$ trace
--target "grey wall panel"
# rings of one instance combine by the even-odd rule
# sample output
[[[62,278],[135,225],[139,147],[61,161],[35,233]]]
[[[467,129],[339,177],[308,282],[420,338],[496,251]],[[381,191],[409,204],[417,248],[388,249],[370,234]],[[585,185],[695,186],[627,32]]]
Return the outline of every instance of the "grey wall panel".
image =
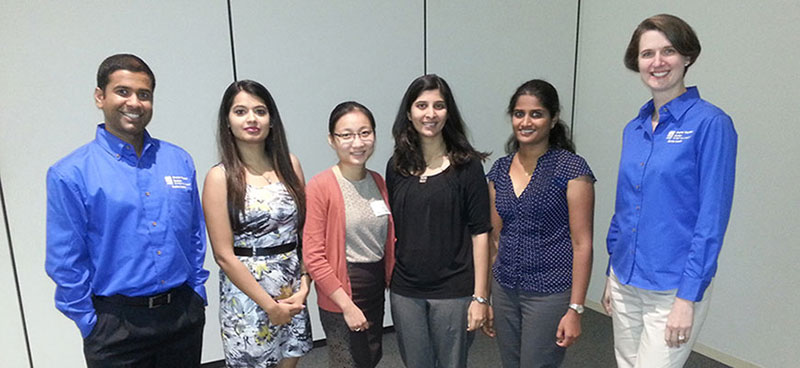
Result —
[[[368,166],[382,173],[392,149],[391,126],[404,90],[413,78],[421,74],[423,69],[422,18],[422,2],[385,2],[341,1],[333,3],[320,0],[288,4],[259,1],[233,2],[235,44],[239,79],[253,79],[265,84],[275,98],[287,129],[287,135],[292,151],[301,160],[307,179],[335,163],[335,154],[328,146],[327,137],[328,116],[335,105],[346,100],[356,100],[370,108],[375,116],[377,125],[377,149]]]
[[[800,11],[800,3],[789,1],[746,2],[706,1],[678,1],[667,3],[652,1],[624,1],[604,2],[584,1],[582,7],[576,121],[577,140],[598,177],[595,231],[595,265],[589,297],[596,302],[600,299],[607,260],[604,241],[613,209],[622,128],[651,96],[636,74],[626,70],[622,64],[623,55],[633,29],[645,17],[665,12],[680,16],[695,28],[704,50],[687,76],[687,85],[698,85],[701,96],[725,110],[733,119],[739,135],[736,187],[732,214],[715,278],[710,312],[700,335],[697,348],[735,366],[747,366],[748,362],[767,367],[794,366],[800,357],[795,349],[777,348],[773,341],[795,341],[799,339],[800,317],[785,308],[800,302],[796,287],[800,280],[796,265],[800,252],[793,232],[798,226],[800,195],[795,184],[800,178],[800,171],[793,160],[800,155],[797,118],[800,113],[796,98],[800,93],[800,74],[794,72],[800,52],[793,46],[800,31],[795,17]]]
[[[427,71],[444,77],[451,86],[464,119],[470,129],[475,147],[484,151],[494,151],[485,165],[488,170],[494,160],[504,155],[503,145],[511,133],[510,119],[505,112],[510,97],[521,83],[534,78],[546,79],[558,89],[562,107],[562,118],[570,124],[577,11],[577,2],[525,1],[507,0],[490,2],[474,1],[428,1],[427,38],[428,42]]]
[[[68,2],[43,1],[39,2],[5,2],[0,17],[0,39],[3,45],[0,91],[0,164],[23,296],[35,367],[76,367],[84,365],[80,335],[74,324],[54,308],[53,295],[54,285],[44,272],[45,236],[45,176],[47,168],[57,160],[94,137],[95,124],[103,119],[93,102],[96,69],[103,58],[113,53],[132,52],[144,58],[154,70],[158,82],[154,97],[154,116],[149,129],[154,136],[181,145],[193,155],[201,178],[215,159],[213,124],[219,91],[232,79],[226,8],[225,2],[208,2],[200,6],[194,1],[147,2],[96,1]],[[205,338],[204,361],[221,359],[221,345],[214,303],[212,298]],[[207,265],[213,263],[209,254]]]
[[[233,3],[235,46],[239,79],[252,79],[263,83],[273,94],[285,125],[291,150],[300,159],[307,180],[335,163],[335,153],[328,147],[327,136],[328,116],[335,105],[346,100],[356,100],[370,108],[375,116],[377,128],[377,148],[367,166],[382,174],[393,147],[391,128],[401,97],[411,80],[422,73],[423,37],[422,2],[377,2],[347,1],[331,2],[316,0],[289,4],[259,1],[241,1]],[[308,301],[314,340],[325,338],[317,314],[316,295],[314,290]],[[385,324],[392,324],[387,302]]]
[[[3,331],[0,335],[0,353],[4,366],[13,367],[30,367],[28,359],[28,353],[25,340],[22,317],[20,310],[16,284],[15,285],[11,256],[6,229],[4,225],[6,215],[0,210],[0,297],[0,325]]]

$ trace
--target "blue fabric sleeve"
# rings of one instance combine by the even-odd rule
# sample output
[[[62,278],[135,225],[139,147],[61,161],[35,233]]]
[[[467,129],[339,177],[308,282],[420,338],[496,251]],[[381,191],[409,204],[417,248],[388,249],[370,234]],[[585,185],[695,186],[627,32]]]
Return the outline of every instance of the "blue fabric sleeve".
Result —
[[[194,263],[195,272],[194,277],[190,282],[193,290],[205,300],[206,304],[208,304],[206,292],[204,285],[209,276],[209,271],[203,268],[206,251],[206,233],[204,217],[197,184],[196,175],[196,171],[190,157],[187,162],[192,168],[192,199],[193,203],[191,239],[190,257]]]
[[[584,176],[588,176],[592,181],[592,182],[596,182],[596,179],[591,169],[586,161],[581,157],[575,154],[574,153],[570,159],[569,171],[567,174],[569,180]]]
[[[52,167],[47,174],[46,255],[45,267],[47,274],[56,282],[55,301],[56,307],[69,318],[75,322],[84,338],[88,336],[96,323],[96,315],[91,298],[92,294],[91,284],[94,271],[86,242],[87,230],[87,215],[80,192],[76,185],[65,178]]]
[[[698,158],[699,191],[700,207],[687,260],[677,294],[681,298],[693,301],[701,300],[716,271],[717,261],[730,215],[733,197],[737,143],[737,134],[729,116],[721,114],[713,117],[703,128],[701,139],[699,143]]]
[[[501,157],[496,160],[493,164],[490,170],[486,175],[486,178],[490,181],[495,182],[497,179],[498,171],[500,170],[499,166],[501,166],[499,162],[505,158]]]

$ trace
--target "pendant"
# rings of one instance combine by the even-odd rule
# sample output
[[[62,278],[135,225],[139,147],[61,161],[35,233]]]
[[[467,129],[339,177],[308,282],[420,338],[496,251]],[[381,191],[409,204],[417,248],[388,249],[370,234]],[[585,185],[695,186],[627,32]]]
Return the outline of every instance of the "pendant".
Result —
[[[427,178],[429,178],[425,175],[421,175],[419,179],[419,183],[421,184],[425,184],[427,182]]]

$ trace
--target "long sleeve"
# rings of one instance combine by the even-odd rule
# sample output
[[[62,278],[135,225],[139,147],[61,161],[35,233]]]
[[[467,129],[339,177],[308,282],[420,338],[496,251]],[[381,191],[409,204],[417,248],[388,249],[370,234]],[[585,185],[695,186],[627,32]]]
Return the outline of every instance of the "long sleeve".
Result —
[[[47,174],[46,257],[45,266],[47,273],[56,283],[55,300],[56,307],[69,318],[76,323],[83,337],[88,336],[96,322],[96,315],[91,298],[92,294],[91,284],[94,272],[90,257],[90,252],[86,242],[88,218],[81,194],[75,183],[70,182],[55,170],[51,168]]]
[[[337,215],[329,212],[331,199],[329,195],[329,188],[325,187],[330,184],[330,180],[324,180],[323,176],[330,173],[326,171],[312,179],[306,188],[306,201],[307,205],[306,218],[303,235],[303,256],[306,267],[314,280],[319,292],[327,297],[339,288],[343,288],[342,281],[338,278],[331,262],[335,261],[328,258],[328,247],[335,246],[341,241],[337,239],[327,239],[329,222],[334,220]]]
[[[612,246],[619,238],[619,224],[617,223],[616,214],[614,214],[611,219],[606,240],[606,245],[609,256],[611,256],[613,248]],[[611,262],[609,260],[606,272],[607,275],[610,275]]]
[[[209,277],[209,271],[203,268],[206,251],[206,235],[205,222],[199,195],[199,191],[197,186],[196,171],[193,166],[192,171],[192,203],[193,207],[192,214],[191,241],[189,257],[193,263],[194,269],[194,275],[190,281],[193,290],[205,300],[207,305],[207,297],[206,290],[204,285]]]
[[[677,296],[684,299],[695,301],[700,301],[716,270],[717,261],[730,215],[733,197],[737,143],[737,136],[731,119],[726,115],[717,115],[705,127],[704,132],[697,132],[702,134],[698,155],[699,195],[700,200],[698,216],[691,242],[689,253],[681,280]]]

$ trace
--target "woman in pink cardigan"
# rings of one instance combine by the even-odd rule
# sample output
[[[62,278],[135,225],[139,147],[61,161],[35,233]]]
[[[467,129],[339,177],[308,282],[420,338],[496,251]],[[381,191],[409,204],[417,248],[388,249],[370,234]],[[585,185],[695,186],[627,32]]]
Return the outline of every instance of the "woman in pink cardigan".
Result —
[[[306,221],[303,236],[303,257],[308,270],[315,281],[320,318],[327,340],[330,367],[376,367],[382,356],[382,339],[384,307],[384,290],[388,285],[394,264],[394,231],[384,179],[377,173],[365,168],[366,162],[374,152],[375,124],[372,113],[363,105],[351,101],[340,103],[332,112],[329,121],[329,144],[337,154],[340,162],[311,179],[306,188],[307,204]]]

